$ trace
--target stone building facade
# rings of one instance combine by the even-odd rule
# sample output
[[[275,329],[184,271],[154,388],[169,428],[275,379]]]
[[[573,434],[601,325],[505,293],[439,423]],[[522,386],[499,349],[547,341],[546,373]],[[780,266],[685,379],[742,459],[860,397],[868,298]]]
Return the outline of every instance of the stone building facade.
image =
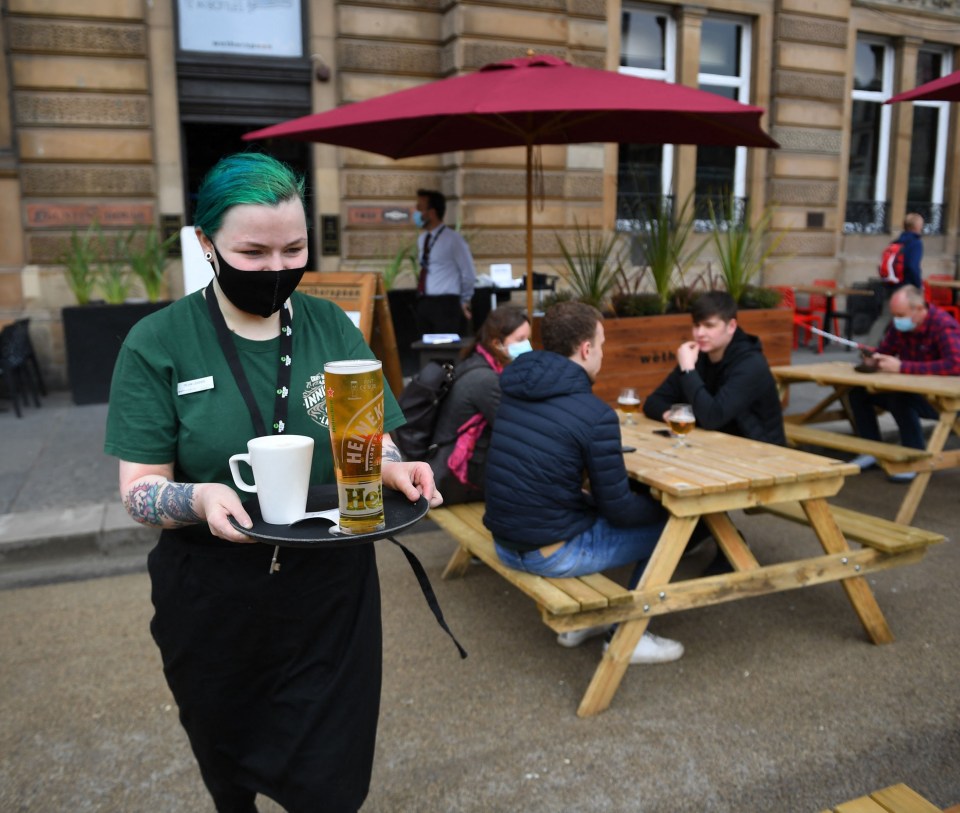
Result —
[[[710,89],[767,109],[763,124],[782,148],[709,153],[687,146],[642,153],[639,166],[675,201],[702,194],[710,178],[728,181],[754,214],[774,205],[774,227],[785,235],[764,269],[764,282],[778,284],[827,278],[849,283],[872,275],[880,252],[908,209],[921,207],[934,228],[926,237],[925,272],[955,273],[960,206],[958,115],[951,106],[881,105],[881,99],[960,66],[960,3],[953,0],[717,0],[642,2],[619,0],[297,0],[261,4],[216,0],[0,0],[0,223],[0,322],[27,314],[47,378],[54,386],[65,383],[60,307],[74,303],[58,261],[72,231],[97,222],[109,233],[151,223],[169,231],[189,222],[190,195],[203,171],[220,155],[243,147],[239,134],[281,120],[371,97],[533,52],[553,54],[580,65],[633,72]],[[447,220],[466,231],[481,273],[491,262],[511,262],[518,277],[524,270],[524,150],[458,152],[397,161],[358,151],[318,145],[267,144],[308,172],[314,265],[319,270],[377,270],[415,236],[410,219],[416,187],[439,187],[451,200]],[[558,258],[557,238],[584,224],[611,229],[625,224],[623,189],[633,154],[616,144],[542,147],[542,193],[534,210],[536,271],[552,272]],[[295,48],[277,57],[218,51],[193,44],[212,41],[201,27],[210,15],[247,14],[257,6],[298,16]],[[182,292],[178,263],[171,265],[169,295]]]

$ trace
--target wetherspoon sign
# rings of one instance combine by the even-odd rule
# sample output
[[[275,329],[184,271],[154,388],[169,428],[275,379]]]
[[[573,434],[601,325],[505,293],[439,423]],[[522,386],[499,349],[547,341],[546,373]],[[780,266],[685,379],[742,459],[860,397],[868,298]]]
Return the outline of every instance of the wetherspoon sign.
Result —
[[[301,57],[303,53],[300,0],[178,0],[180,46],[182,50],[210,53],[238,54],[274,57]]]

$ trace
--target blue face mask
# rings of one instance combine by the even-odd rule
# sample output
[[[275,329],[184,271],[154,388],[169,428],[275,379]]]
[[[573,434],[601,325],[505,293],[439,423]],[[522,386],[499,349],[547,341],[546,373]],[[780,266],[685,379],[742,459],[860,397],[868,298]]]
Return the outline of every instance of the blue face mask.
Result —
[[[523,341],[511,344],[505,348],[512,359],[515,359],[524,353],[532,351],[532,347],[528,339]]]
[[[893,323],[896,330],[903,332],[913,331],[916,326],[912,319],[908,316],[895,316],[893,319]]]
[[[413,214],[413,221],[417,228],[423,228],[426,223],[423,215],[421,211],[415,210]]]

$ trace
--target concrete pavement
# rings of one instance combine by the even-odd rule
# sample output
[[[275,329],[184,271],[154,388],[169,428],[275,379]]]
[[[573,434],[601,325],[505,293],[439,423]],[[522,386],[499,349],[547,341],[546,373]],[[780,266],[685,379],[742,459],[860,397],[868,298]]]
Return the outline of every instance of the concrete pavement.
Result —
[[[960,552],[956,540],[934,547],[919,564],[872,575],[869,580],[897,640],[888,646],[870,645],[840,586],[834,584],[658,618],[653,631],[684,641],[688,653],[674,665],[631,667],[609,711],[584,721],[574,713],[601,651],[597,639],[576,650],[560,649],[528,600],[481,565],[459,581],[442,582],[439,575],[454,543],[427,521],[405,537],[428,571],[448,621],[471,656],[462,662],[434,621],[400,552],[387,542],[378,543],[384,606],[384,684],[378,751],[366,813],[473,811],[608,811],[754,813],[818,810],[892,783],[904,781],[942,807],[960,802],[960,608],[952,579],[960,570]],[[174,813],[212,810],[178,721],[149,632],[149,585],[145,574],[105,575],[142,567],[142,555],[156,534],[117,517],[116,463],[100,453],[105,407],[72,407],[61,393],[18,419],[0,412],[0,587],[0,674],[0,810]],[[774,561],[811,542],[801,527],[753,515],[736,519],[761,561]],[[960,472],[936,473],[914,523],[956,537]],[[890,517],[903,490],[873,470],[849,479],[837,503]],[[266,800],[260,810],[280,810]]]

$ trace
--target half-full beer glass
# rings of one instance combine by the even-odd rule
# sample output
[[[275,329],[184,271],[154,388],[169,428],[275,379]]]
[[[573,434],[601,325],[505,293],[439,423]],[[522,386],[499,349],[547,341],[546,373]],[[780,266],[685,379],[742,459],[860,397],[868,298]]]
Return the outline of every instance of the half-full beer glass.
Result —
[[[339,499],[340,527],[344,533],[357,534],[383,529],[385,524],[382,495],[381,460],[383,425],[383,388],[381,361],[361,359],[329,362],[324,365],[327,410]]]

